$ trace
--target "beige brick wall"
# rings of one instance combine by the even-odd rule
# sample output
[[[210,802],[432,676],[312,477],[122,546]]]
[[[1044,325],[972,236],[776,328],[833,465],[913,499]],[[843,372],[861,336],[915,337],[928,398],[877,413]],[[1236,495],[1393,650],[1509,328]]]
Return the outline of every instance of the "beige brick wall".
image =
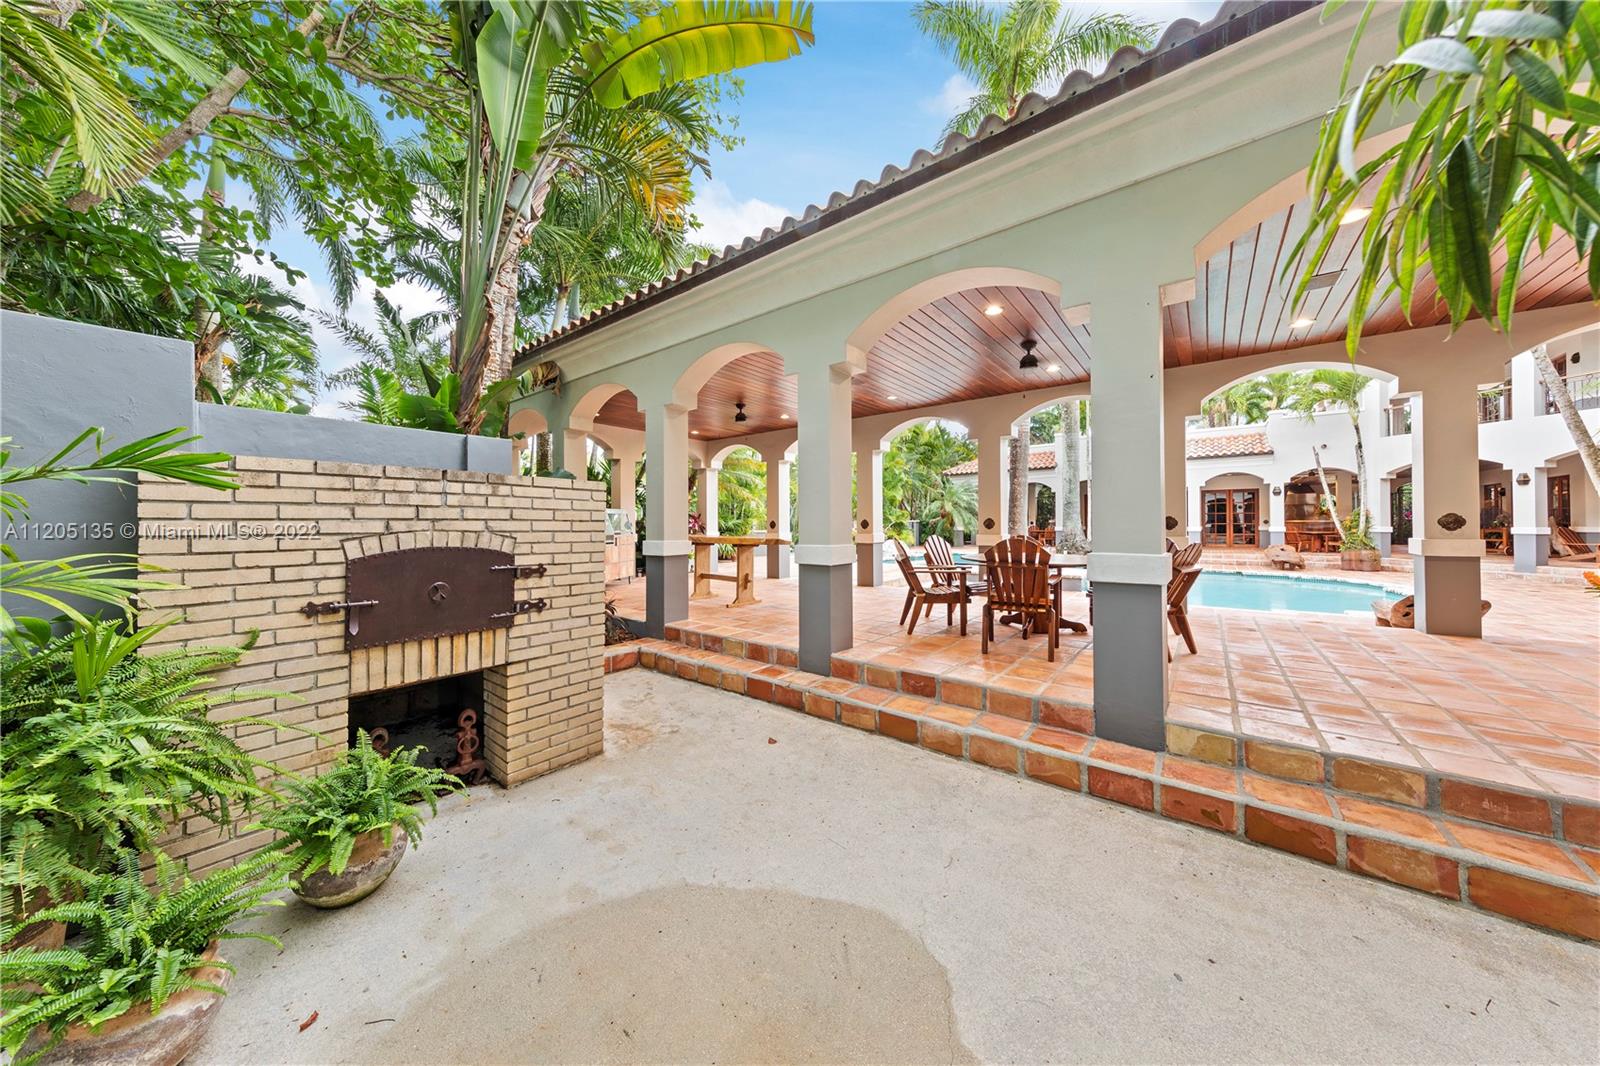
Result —
[[[147,576],[182,586],[144,593],[141,623],[179,618],[147,646],[240,643],[259,630],[257,644],[236,667],[217,676],[219,685],[271,694],[217,709],[218,718],[253,715],[319,732],[322,738],[262,725],[239,725],[235,733],[250,753],[296,772],[314,772],[345,749],[349,695],[481,668],[485,676],[484,753],[494,780],[509,786],[600,753],[602,744],[604,486],[562,479],[242,456],[233,460],[242,486],[228,493],[144,477],[139,482],[140,559]],[[510,551],[519,565],[546,564],[546,576],[516,580],[517,598],[550,600],[545,612],[520,616],[510,628],[346,653],[343,614],[305,618],[299,610],[309,600],[344,600],[346,560],[372,551],[445,545],[486,547]],[[264,844],[262,834],[220,833],[202,820],[190,820],[169,848],[200,872]]]

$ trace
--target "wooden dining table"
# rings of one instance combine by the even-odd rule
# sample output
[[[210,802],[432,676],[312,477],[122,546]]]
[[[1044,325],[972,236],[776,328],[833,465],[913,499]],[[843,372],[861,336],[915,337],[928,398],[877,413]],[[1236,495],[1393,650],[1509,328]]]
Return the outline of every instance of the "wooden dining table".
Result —
[[[1051,555],[1047,563],[1052,572],[1051,583],[1058,619],[1058,629],[1079,633],[1087,633],[1088,627],[1083,623],[1066,618],[1063,612],[1062,585],[1064,571],[1074,569],[1087,570],[1087,556],[1083,554],[1061,553]],[[984,557],[961,553],[953,555],[958,564],[987,568],[988,564]],[[1021,616],[1013,614],[1000,617],[1001,624],[1016,624],[1021,621]]]

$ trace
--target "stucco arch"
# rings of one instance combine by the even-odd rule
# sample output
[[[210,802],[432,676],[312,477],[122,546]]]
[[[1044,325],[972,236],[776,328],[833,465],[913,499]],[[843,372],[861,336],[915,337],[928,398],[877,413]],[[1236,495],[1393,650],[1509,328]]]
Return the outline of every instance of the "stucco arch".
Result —
[[[718,345],[697,357],[679,373],[671,389],[672,402],[688,410],[697,408],[699,392],[715,374],[740,357],[772,350],[769,346],[749,341],[737,341]]]
[[[1308,167],[1301,167],[1253,196],[1204,235],[1194,246],[1194,259],[1197,270],[1202,268],[1211,257],[1224,250],[1243,233],[1307,197]],[[1364,165],[1403,139],[1409,131],[1410,123],[1364,137],[1356,153],[1357,165]]]
[[[1296,373],[1315,370],[1355,371],[1373,379],[1393,385],[1398,384],[1398,377],[1393,373],[1368,365],[1343,360],[1291,359],[1287,362],[1241,374],[1222,384],[1216,386],[1200,398],[1199,405],[1202,410],[1206,402],[1241,383],[1275,373],[1285,372]]]
[[[883,336],[906,316],[933,301],[969,289],[986,286],[1012,286],[1042,291],[1059,301],[1063,288],[1060,281],[1027,269],[1004,266],[981,266],[964,268],[934,275],[903,289],[879,305],[846,338],[846,348],[853,361],[859,360],[864,367],[865,355]]]
[[[949,416],[924,414],[904,419],[885,431],[878,440],[881,449],[888,449],[897,437],[907,430],[915,426],[935,422],[945,422],[958,427],[970,438],[970,428],[958,419]]]
[[[592,385],[574,401],[569,413],[569,422],[580,427],[588,427],[604,405],[622,392],[632,392],[627,386],[611,382]]]

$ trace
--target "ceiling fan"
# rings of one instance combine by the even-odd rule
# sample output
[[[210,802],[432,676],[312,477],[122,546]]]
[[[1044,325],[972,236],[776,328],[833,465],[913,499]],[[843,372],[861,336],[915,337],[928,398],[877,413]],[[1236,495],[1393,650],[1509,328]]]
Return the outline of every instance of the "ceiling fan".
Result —
[[[1020,341],[1024,353],[1019,361],[1019,368],[1024,370],[1035,369],[1039,366],[1039,360],[1034,351],[1038,344],[1036,339],[1029,337]]]

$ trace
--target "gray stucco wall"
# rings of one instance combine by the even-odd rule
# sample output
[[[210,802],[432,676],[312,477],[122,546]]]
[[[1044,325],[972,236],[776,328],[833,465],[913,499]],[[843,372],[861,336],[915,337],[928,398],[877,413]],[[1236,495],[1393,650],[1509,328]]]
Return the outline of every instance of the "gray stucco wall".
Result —
[[[511,448],[505,440],[373,425],[365,423],[194,403],[192,385],[192,347],[186,342],[8,311],[0,312],[0,434],[11,438],[12,464],[25,466],[48,457],[88,426],[103,427],[107,448],[177,427],[200,434],[197,449],[271,457],[329,460],[502,473],[513,473]],[[131,553],[136,549],[134,489],[125,484],[26,483],[17,487],[30,502],[30,518],[7,524],[3,538],[24,559],[55,558],[84,553]],[[42,614],[7,597],[6,607]]]

